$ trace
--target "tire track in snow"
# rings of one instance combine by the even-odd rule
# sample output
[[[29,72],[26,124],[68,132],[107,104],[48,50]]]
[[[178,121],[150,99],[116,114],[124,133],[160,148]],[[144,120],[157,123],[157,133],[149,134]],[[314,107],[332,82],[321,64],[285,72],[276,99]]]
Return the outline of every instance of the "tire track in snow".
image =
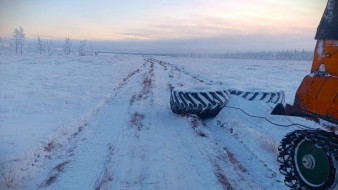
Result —
[[[282,182],[282,178],[278,172],[278,167],[274,168],[274,167],[270,165],[252,150],[248,146],[239,136],[238,133],[233,130],[232,126],[229,126],[229,124],[222,122],[218,120],[216,125],[219,129],[215,133],[222,132],[222,137],[216,137],[215,141],[224,145],[222,146],[227,146],[229,150],[232,150],[234,155],[241,158],[241,160],[245,160],[249,163],[242,164],[248,166],[247,170],[261,186],[265,189],[273,187],[277,189],[284,189],[285,187]],[[266,151],[270,152],[271,154],[275,154],[275,149],[268,144],[264,144]],[[251,165],[253,162],[256,166]],[[230,140],[233,143],[229,143]],[[264,178],[260,177],[264,175]],[[212,126],[208,126],[211,128]],[[261,176],[257,175],[260,174]],[[240,147],[240,149],[237,148]]]
[[[215,82],[211,80],[206,80],[201,78],[200,76],[196,75],[193,74],[184,70],[184,67],[180,67],[171,63],[166,62],[151,58],[150,59],[150,60],[159,64],[164,67],[164,71],[165,69],[166,71],[169,66],[171,69],[168,75],[170,78],[174,78],[174,74],[173,72],[175,71],[179,73],[183,73],[198,82],[201,83],[209,85],[212,84],[223,84],[220,82]]]
[[[166,73],[159,69],[157,64],[151,64],[150,68],[156,68],[156,81],[152,80],[151,84],[158,86],[154,92],[152,88],[149,92],[146,85],[142,85],[140,92],[142,95],[138,94],[134,94],[129,101],[129,123],[131,127],[127,128],[116,143],[116,152],[109,170],[114,178],[103,185],[101,189],[110,189],[114,188],[127,189],[199,189],[222,188],[217,183],[217,179],[212,170],[206,168],[212,167],[212,163],[204,163],[207,161],[198,149],[194,145],[194,134],[190,132],[189,121],[177,120],[178,117],[170,112],[167,106],[168,102],[163,100],[169,99],[166,95],[168,91],[162,77]],[[133,123],[142,123],[142,130],[138,130]],[[170,122],[173,119],[178,122],[171,123],[165,122],[168,117]],[[145,74],[141,83],[147,79],[149,75]],[[134,113],[139,113],[137,115],[145,115],[135,117]],[[200,167],[201,164],[209,167]],[[156,105],[156,110],[153,109],[154,105]],[[147,96],[141,93],[146,92]],[[130,122],[134,120],[135,118],[136,122]],[[183,132],[180,128],[183,127]]]
[[[206,154],[208,156],[214,167],[215,176],[217,177],[218,181],[222,184],[225,189],[259,189],[258,185],[252,178],[249,174],[247,170],[227,147],[220,143],[215,141],[214,134],[209,131],[203,120],[194,115],[187,116],[191,123],[191,127],[198,137],[202,137],[199,141],[204,141],[202,146],[198,146],[202,154]]]
[[[101,189],[108,183],[112,181],[113,181],[114,177],[112,172],[110,168],[112,168],[113,160],[113,159],[115,155],[115,148],[113,145],[109,144],[108,149],[108,154],[106,160],[104,164],[104,171],[101,175],[101,177],[97,179],[96,184],[94,189],[96,190],[100,190]]]
[[[101,114],[91,123],[96,126],[94,130],[92,126],[86,133],[87,140],[81,143],[77,149],[73,159],[66,172],[62,173],[51,187],[55,189],[79,189],[91,187],[95,189],[109,189],[109,184],[117,177],[115,177],[113,168],[121,155],[119,152],[120,148],[119,148],[124,136],[125,132],[130,130],[128,115],[129,115],[128,104],[125,103],[129,101],[129,99],[131,92],[137,91],[141,80],[144,73],[148,72],[148,68],[143,68],[144,71],[126,85],[119,95],[103,109]],[[75,174],[78,176],[84,177],[85,180],[81,182],[77,180],[72,179]],[[90,174],[86,174],[87,171],[94,171]],[[101,156],[102,153],[107,155],[105,156]],[[145,63],[143,67],[147,67]],[[89,165],[85,163],[90,163]]]
[[[115,186],[125,187],[124,188],[133,186],[143,182],[146,178],[144,168],[141,173],[135,169],[133,173],[139,176],[135,180],[131,182],[124,178],[120,176],[118,172],[129,172],[134,169],[132,167],[139,158],[130,157],[126,160],[124,159],[120,160],[119,155],[131,154],[132,155],[136,154],[139,148],[138,146],[140,139],[140,134],[143,129],[144,125],[145,113],[143,113],[145,103],[151,105],[153,101],[152,99],[152,92],[154,76],[154,63],[150,62],[146,60],[145,65],[150,64],[148,69],[144,72],[141,82],[141,88],[139,93],[132,95],[129,101],[128,110],[129,119],[127,124],[128,128],[119,137],[116,144],[116,148],[114,154],[109,154],[108,158],[100,175],[104,176],[97,180],[95,188],[96,190],[103,189],[111,189],[111,183],[115,183],[114,187]],[[141,159],[146,159],[146,155],[143,155]],[[126,167],[122,170],[121,167]],[[121,163],[118,166],[117,163]]]
[[[56,157],[60,156],[60,154],[64,154],[69,158],[74,156],[74,151],[77,145],[76,141],[79,141],[79,137],[85,128],[89,125],[91,120],[96,117],[100,110],[117,96],[122,88],[127,85],[131,78],[135,77],[135,75],[141,72],[146,65],[142,65],[142,67],[137,69],[133,70],[116,85],[92,110],[83,116],[72,124],[66,127],[64,127],[53,135],[52,136],[50,141],[43,146],[38,147],[33,151],[33,155],[29,155],[25,158],[19,159],[15,159],[7,163],[3,167],[2,175],[7,182],[7,188],[17,188],[21,186],[24,181],[30,178],[29,174],[32,173],[43,166]],[[70,162],[67,158],[66,161],[63,161],[57,165],[50,171],[48,176],[45,181],[41,184],[48,186],[52,184],[61,173],[65,171],[65,166]],[[57,167],[61,164],[62,167]],[[63,163],[67,163],[63,165]]]
[[[147,62],[145,63],[150,63],[150,68],[148,72],[144,73],[142,83],[142,89],[140,93],[136,94],[133,95],[130,100],[130,105],[133,105],[135,102],[136,101],[146,100],[148,97],[152,92],[152,90],[153,86],[152,86],[154,78],[154,63],[148,60],[144,60]]]
[[[65,171],[65,167],[69,164],[70,160],[66,160],[68,161],[65,161],[59,164],[52,169],[53,170],[49,172],[48,176],[49,176],[43,183],[39,185],[38,189],[43,188],[49,187],[50,185],[54,183],[59,176],[59,175]]]
[[[206,157],[195,147],[196,139],[197,137],[193,133],[189,133],[190,131],[189,122],[179,119],[180,117],[173,114],[168,107],[169,99],[164,93],[170,94],[169,93],[173,86],[170,81],[174,80],[174,72],[171,76],[171,70],[169,71],[167,66],[163,63],[154,61],[164,69],[158,73],[162,80],[158,86],[162,86],[162,89],[157,91],[157,99],[156,103],[158,110],[157,109],[158,114],[153,114],[155,118],[161,118],[161,113],[170,114],[165,116],[170,122],[166,123],[165,120],[154,120],[154,124],[156,128],[153,136],[157,137],[158,133],[164,135],[159,137],[162,139],[158,143],[163,142],[163,149],[161,149],[162,154],[170,155],[169,158],[165,158],[162,163],[168,170],[161,168],[160,172],[163,174],[162,181],[164,181],[162,188],[171,189],[202,189],[219,188],[216,177],[212,177],[212,172],[206,168],[212,167],[211,162],[207,163]],[[163,77],[163,73],[168,73],[168,78]],[[201,137],[205,137],[205,135],[202,131],[199,135]],[[167,89],[163,91],[163,89],[167,84]],[[201,164],[206,166],[202,167],[201,168]],[[185,123],[184,126],[179,126]],[[159,151],[157,154],[161,154]]]

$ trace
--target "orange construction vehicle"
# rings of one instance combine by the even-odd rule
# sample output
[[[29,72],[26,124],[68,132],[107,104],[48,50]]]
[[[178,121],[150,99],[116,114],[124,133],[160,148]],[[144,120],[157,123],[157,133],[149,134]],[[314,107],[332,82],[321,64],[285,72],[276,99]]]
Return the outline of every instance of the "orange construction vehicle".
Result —
[[[296,93],[294,105],[277,105],[272,114],[288,115],[315,118],[319,118],[330,122],[323,129],[311,130],[298,130],[288,134],[284,137],[279,148],[279,155],[277,160],[280,164],[280,171],[285,177],[284,181],[287,186],[293,189],[331,189],[338,188],[338,137],[337,133],[338,117],[338,0],[329,0],[315,37],[317,42],[314,55],[313,63],[310,74],[304,78]]]

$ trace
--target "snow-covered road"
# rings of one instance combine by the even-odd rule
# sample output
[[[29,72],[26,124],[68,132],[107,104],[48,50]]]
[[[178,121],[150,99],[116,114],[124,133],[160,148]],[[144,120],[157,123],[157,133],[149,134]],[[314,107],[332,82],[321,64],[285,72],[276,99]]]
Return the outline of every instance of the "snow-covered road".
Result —
[[[1,171],[0,189],[287,189],[283,182],[283,177],[279,174],[276,160],[278,143],[285,134],[297,128],[283,128],[274,126],[261,119],[251,118],[237,110],[224,108],[217,117],[212,119],[202,120],[195,116],[177,116],[170,111],[169,98],[171,88],[179,86],[193,86],[213,84],[222,84],[213,78],[207,79],[193,69],[185,68],[172,62],[163,62],[159,60],[139,57],[123,73],[119,73],[119,79],[114,79],[115,84],[99,102],[86,114],[80,117],[71,125],[58,128],[47,141],[35,147],[24,156],[5,160]],[[251,113],[267,117],[275,122],[286,124],[293,122],[303,123],[315,128],[317,124],[301,119],[276,116],[270,116],[271,106],[263,102],[249,102],[239,97],[231,97],[228,105],[242,108]]]

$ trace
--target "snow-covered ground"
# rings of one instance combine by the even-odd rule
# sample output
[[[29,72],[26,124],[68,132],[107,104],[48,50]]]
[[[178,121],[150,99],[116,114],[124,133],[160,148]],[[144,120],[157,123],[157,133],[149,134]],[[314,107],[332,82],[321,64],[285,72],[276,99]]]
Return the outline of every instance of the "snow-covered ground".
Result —
[[[202,120],[194,116],[178,116],[171,112],[169,102],[170,88],[175,87],[210,85],[218,85],[240,90],[285,91],[287,103],[292,103],[296,90],[302,79],[310,70],[311,62],[291,61],[231,60],[226,59],[153,57],[164,62],[153,61],[142,55],[108,55],[77,57],[65,57],[57,56],[45,57],[33,56],[13,57],[0,54],[0,189],[287,189],[279,172],[276,160],[278,143],[286,133],[298,128],[295,127],[285,128],[272,125],[264,120],[250,117],[235,109],[225,108],[215,118]],[[319,127],[314,123],[304,119],[269,115],[273,106],[260,101],[250,102],[234,95],[227,105],[241,108],[254,115],[267,117],[272,121],[280,124],[301,123],[314,128]]]

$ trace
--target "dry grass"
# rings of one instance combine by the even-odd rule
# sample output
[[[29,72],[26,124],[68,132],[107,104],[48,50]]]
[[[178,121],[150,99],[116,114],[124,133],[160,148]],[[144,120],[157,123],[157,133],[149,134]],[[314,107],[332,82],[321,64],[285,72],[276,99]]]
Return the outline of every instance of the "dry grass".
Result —
[[[123,82],[125,82],[129,79],[134,75],[139,72],[141,71],[138,69],[135,70],[129,73],[128,74],[124,79],[123,77]]]
[[[47,187],[54,183],[56,181],[57,177],[58,176],[53,175],[55,176],[52,176],[49,178],[48,179],[45,183],[45,187]]]
[[[70,161],[66,161],[62,163],[61,163],[54,168],[59,172],[63,172],[65,170],[65,166],[70,163],[68,162]]]
[[[6,182],[6,187],[9,188],[14,188],[14,179],[15,175],[13,170],[10,169],[9,172],[6,173],[8,174],[2,173],[2,175],[4,178],[5,184]],[[5,167],[3,164],[3,171],[5,171]]]
[[[191,125],[194,130],[197,134],[198,136],[203,137],[207,137],[207,136],[203,131],[203,127],[205,127],[205,123],[204,125],[203,120],[201,120],[198,116],[194,115],[191,115],[190,117]]]
[[[201,79],[197,78],[199,77],[193,76],[190,74],[175,66],[174,65],[174,69],[178,72],[182,72],[187,75],[191,77],[195,80],[196,80],[201,83],[205,83],[205,81]]]
[[[113,89],[116,90],[120,89],[127,84],[127,81],[134,75],[139,72],[140,72],[140,69],[137,69],[131,72],[124,78],[122,80],[116,88]]]
[[[166,84],[168,85],[168,87],[170,90],[171,92],[174,88],[174,85],[173,87],[171,83]]]
[[[81,133],[83,131],[84,127],[85,127],[89,124],[87,123],[85,123],[84,126],[79,127],[78,129],[78,133]]]
[[[168,69],[164,62],[160,61],[158,63],[165,68],[163,69],[166,70]]]
[[[153,75],[154,67],[154,63],[152,63],[150,67],[150,69],[149,73],[145,76],[143,81],[142,84],[143,85],[142,94],[147,94],[151,92],[152,84],[153,83],[152,79],[154,74]]]
[[[200,131],[197,133],[200,137],[207,137],[206,134]]]
[[[215,174],[218,180],[223,186],[225,189],[229,190],[233,190],[235,189],[231,184],[225,175],[224,175],[222,170],[220,166],[216,163],[214,163],[214,167],[216,168]]]
[[[196,116],[191,116],[191,125],[194,130],[199,126],[200,126],[200,119]]]
[[[143,120],[145,116],[144,115],[137,112],[133,113],[131,117],[130,122],[132,126],[136,126],[139,131],[142,129],[143,125],[141,121]]]
[[[47,187],[53,184],[57,179],[60,175],[60,174],[64,172],[65,170],[66,164],[67,166],[70,162],[69,160],[67,161],[65,161],[61,163],[54,167],[49,176],[45,181],[44,183],[39,186],[42,187]]]
[[[130,105],[132,105],[136,102],[134,101],[138,101],[142,99],[147,99],[147,94],[151,93],[152,85],[153,81],[152,77],[153,78],[154,63],[151,64],[151,68],[149,72],[150,73],[146,73],[143,78],[144,78],[142,82],[142,88],[143,86],[141,93],[137,95],[133,95],[131,98],[129,102]]]
[[[45,151],[50,152],[55,148],[55,144],[53,140],[49,142],[44,148]]]
[[[139,95],[133,95],[130,100],[129,103],[129,105],[132,105],[136,102],[134,101],[138,101],[142,99],[143,97],[143,95],[141,94],[137,94]]]
[[[145,77],[142,83],[143,87],[142,92],[143,94],[147,94],[150,93],[152,85],[152,78],[148,76],[149,77]]]
[[[133,95],[130,100],[129,103],[129,105],[133,105],[135,101],[137,96],[135,95]]]
[[[192,77],[192,78],[200,82],[200,83],[204,83],[204,80],[202,80],[198,78],[195,76]]]
[[[226,151],[228,157],[231,163],[240,169],[243,173],[247,172],[247,171],[241,164],[237,159],[233,153],[229,151],[226,147],[223,147],[223,150]]]
[[[108,177],[108,178],[101,181],[100,182],[95,188],[95,190],[100,190],[103,186],[105,184],[111,181],[113,181],[113,178],[112,177]]]
[[[108,183],[112,181],[113,181],[113,176],[110,172],[109,167],[110,169],[109,165],[112,161],[114,154],[114,152],[115,150],[113,145],[109,145],[108,149],[109,151],[109,153],[106,160],[104,164],[104,171],[102,176],[99,180],[99,177],[96,181],[95,190],[99,190],[103,188],[104,184]]]

